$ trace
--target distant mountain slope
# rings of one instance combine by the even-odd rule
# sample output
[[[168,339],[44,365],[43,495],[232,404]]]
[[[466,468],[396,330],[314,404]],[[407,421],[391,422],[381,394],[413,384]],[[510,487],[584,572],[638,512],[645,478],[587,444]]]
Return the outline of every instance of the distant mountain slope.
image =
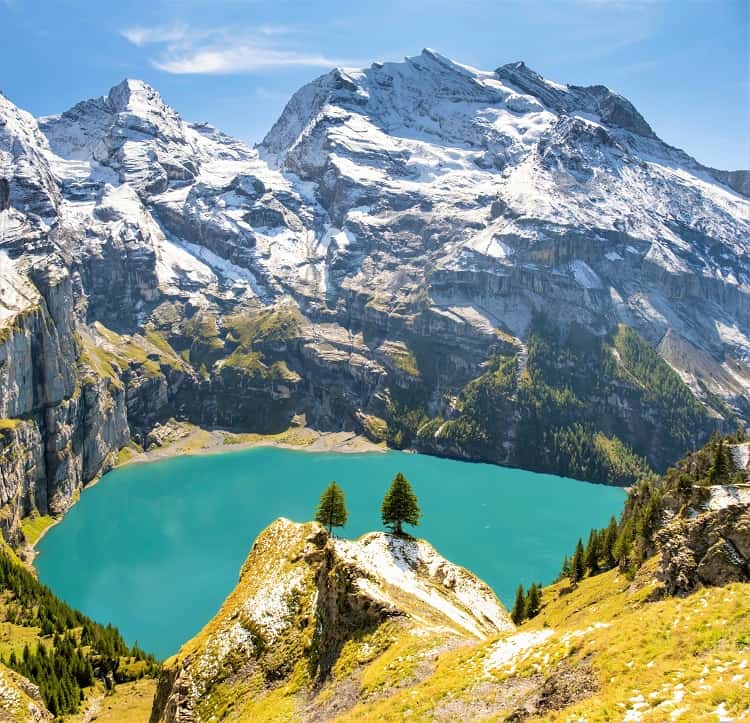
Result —
[[[621,485],[653,467],[659,471],[718,427],[733,428],[750,415],[750,208],[742,173],[711,170],[658,138],[632,104],[603,86],[567,86],[543,78],[519,62],[480,72],[426,50],[402,62],[331,71],[298,91],[257,150],[206,124],[187,123],[146,83],[126,79],[101,98],[84,101],[58,116],[35,119],[0,95],[0,397],[3,528],[8,539],[19,542],[21,516],[66,510],[77,489],[101,472],[130,438],[143,441],[155,424],[174,416],[200,424],[277,432],[299,414],[317,427],[359,429],[394,446],[542,469]]]

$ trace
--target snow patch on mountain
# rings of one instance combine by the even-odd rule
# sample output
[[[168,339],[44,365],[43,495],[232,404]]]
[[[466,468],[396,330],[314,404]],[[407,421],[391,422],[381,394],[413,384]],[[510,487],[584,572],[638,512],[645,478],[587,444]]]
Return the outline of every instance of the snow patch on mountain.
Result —
[[[438,611],[463,630],[482,640],[488,633],[478,621],[484,621],[493,631],[514,629],[506,614],[487,586],[469,573],[444,559],[427,543],[380,533],[371,533],[356,541],[334,540],[336,552],[344,560],[362,570],[364,574],[357,581],[357,585],[369,595],[388,602],[394,590],[399,594],[405,593],[418,599],[428,607]]]
[[[21,312],[39,303],[39,294],[35,287],[29,282],[25,274],[19,271],[16,264],[4,251],[0,250],[0,278],[2,282],[0,286],[0,323],[15,317]],[[0,213],[0,242],[3,237],[3,226],[9,214],[6,210]]]

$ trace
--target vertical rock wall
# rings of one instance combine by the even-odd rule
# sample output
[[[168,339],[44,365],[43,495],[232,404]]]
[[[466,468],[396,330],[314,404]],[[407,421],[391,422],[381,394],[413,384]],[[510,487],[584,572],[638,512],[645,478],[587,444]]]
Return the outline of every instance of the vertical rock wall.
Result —
[[[21,543],[20,519],[34,510],[42,514],[61,514],[69,507],[76,493],[106,467],[115,453],[129,438],[124,389],[99,378],[79,380],[71,281],[67,270],[60,266],[50,265],[31,273],[38,294],[30,305],[6,321],[0,332],[0,419],[4,420],[0,429],[0,531],[11,544]]]

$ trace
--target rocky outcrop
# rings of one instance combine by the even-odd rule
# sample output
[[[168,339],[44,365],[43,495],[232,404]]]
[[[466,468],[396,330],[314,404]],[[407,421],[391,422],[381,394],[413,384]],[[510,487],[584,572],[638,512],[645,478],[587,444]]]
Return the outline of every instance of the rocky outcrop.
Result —
[[[152,722],[220,720],[230,714],[241,719],[264,718],[260,710],[284,689],[291,719],[313,719],[326,702],[316,700],[316,691],[328,680],[344,689],[356,684],[362,669],[400,640],[411,639],[429,656],[429,651],[475,642],[514,628],[492,590],[469,572],[443,559],[428,543],[375,532],[356,541],[332,539],[318,523],[296,524],[280,518],[260,534],[240,574],[239,582],[218,613],[195,638],[184,645],[175,657],[165,662],[151,716]],[[238,691],[253,689],[252,698],[243,698]]]
[[[27,723],[36,723],[53,720],[54,716],[48,711],[41,697],[38,687],[22,676],[0,663],[0,719],[8,721],[15,721]]]
[[[725,585],[731,582],[750,582],[750,505],[738,503],[701,513],[689,519],[678,518],[669,524],[657,534],[656,541],[661,554],[659,576],[669,594],[682,594],[690,592],[700,585]]]
[[[744,170],[726,171],[714,169],[710,169],[713,176],[718,180],[744,196],[750,197],[750,171]]]

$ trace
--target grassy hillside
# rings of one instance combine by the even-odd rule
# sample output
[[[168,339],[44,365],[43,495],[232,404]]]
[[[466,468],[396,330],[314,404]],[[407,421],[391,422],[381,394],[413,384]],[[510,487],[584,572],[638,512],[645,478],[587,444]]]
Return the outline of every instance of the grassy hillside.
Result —
[[[334,544],[316,548],[306,527],[295,548],[269,528],[255,544],[238,585],[214,620],[167,664],[160,683],[162,720],[172,723],[167,702],[174,699],[174,675],[194,691],[210,676],[213,688],[192,707],[201,720],[432,721],[452,720],[635,721],[742,719],[750,716],[750,585],[746,570],[750,536],[750,511],[745,503],[703,509],[704,491],[746,479],[731,460],[745,436],[717,437],[670,468],[663,478],[644,481],[631,490],[621,518],[582,542],[557,582],[520,599],[521,614],[511,614],[518,627],[474,636],[445,636],[445,623],[424,627],[429,612],[423,598],[410,599],[409,585],[398,588],[390,578],[384,589],[412,601],[379,617],[366,613],[387,599],[377,590],[378,575],[335,561]],[[736,559],[730,564],[700,571],[709,556],[691,534],[709,524],[712,551],[726,544]],[[315,667],[317,642],[344,630],[347,636],[325,670]],[[326,561],[323,574],[307,571],[306,587],[281,580],[302,559],[314,566]],[[670,544],[687,572],[680,596],[670,596],[674,559],[665,567]],[[292,633],[268,646],[256,623],[246,624],[243,615]],[[273,583],[261,595],[248,589],[273,570]],[[437,583],[455,592],[456,584],[445,571]],[[718,572],[720,582],[703,587],[702,579]],[[405,609],[415,619],[403,625]],[[233,641],[251,640],[232,649]]]
[[[514,633],[476,646],[444,652],[424,666],[417,650],[396,660],[375,660],[362,679],[383,681],[337,721],[463,720],[585,720],[591,722],[629,719],[647,721],[716,719],[717,711],[736,719],[750,713],[750,667],[750,585],[738,584],[701,590],[685,598],[671,598],[649,602],[656,585],[651,575],[655,561],[651,561],[634,582],[615,570],[583,581],[573,590],[566,579],[543,590],[541,613]],[[410,677],[404,672],[421,664],[424,670],[422,678],[405,688],[398,685]]]
[[[586,578],[574,587],[567,578],[542,590],[540,614],[511,632],[475,642],[412,634],[394,622],[365,633],[343,648],[331,674],[321,686],[312,685],[302,666],[276,679],[271,687],[234,685],[225,687],[221,709],[211,708],[218,720],[286,721],[290,720],[381,721],[489,720],[589,721],[636,720],[648,721],[736,719],[750,715],[750,585],[741,583],[702,589],[686,597],[661,597],[654,574],[658,560],[654,556],[641,567],[634,579],[616,570]],[[253,671],[253,665],[234,660],[243,670]],[[198,648],[205,642],[197,638],[192,644]]]

